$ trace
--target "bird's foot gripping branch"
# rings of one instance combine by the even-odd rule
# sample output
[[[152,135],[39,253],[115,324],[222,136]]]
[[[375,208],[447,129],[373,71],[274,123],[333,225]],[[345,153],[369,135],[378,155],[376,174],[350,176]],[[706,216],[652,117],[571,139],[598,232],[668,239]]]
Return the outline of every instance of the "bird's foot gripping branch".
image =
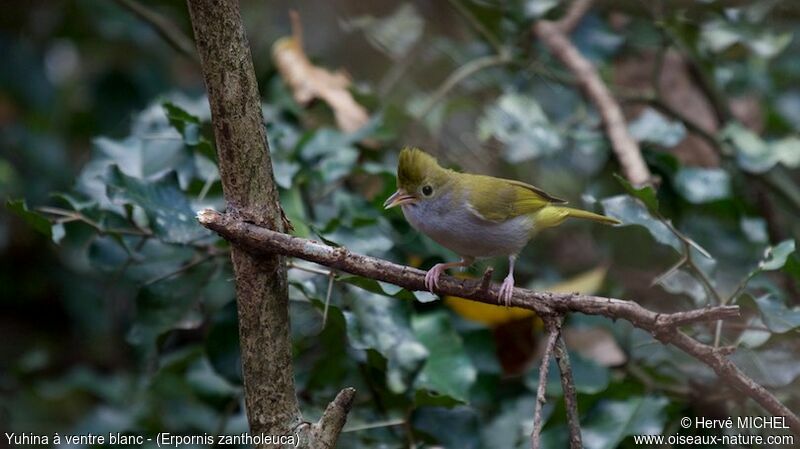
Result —
[[[800,418],[781,403],[766,389],[752,380],[727,358],[733,348],[718,348],[698,341],[683,332],[682,328],[697,324],[739,317],[738,306],[721,306],[664,314],[645,309],[635,302],[599,296],[539,292],[515,287],[510,303],[513,306],[532,310],[544,318],[557,320],[567,313],[576,312],[626,320],[636,327],[648,332],[664,344],[671,344],[712,368],[723,381],[755,401],[773,416],[783,416],[795,434],[800,436]],[[352,274],[391,283],[410,290],[425,290],[425,272],[415,268],[352,252],[343,247],[332,247],[315,241],[295,237],[251,224],[207,208],[198,214],[198,220],[203,226],[216,232],[234,245],[254,255],[279,254],[299,258]],[[484,303],[501,305],[498,285],[454,278],[449,276],[442,276],[434,293],[457,296]],[[554,344],[554,349],[559,352],[560,345]]]

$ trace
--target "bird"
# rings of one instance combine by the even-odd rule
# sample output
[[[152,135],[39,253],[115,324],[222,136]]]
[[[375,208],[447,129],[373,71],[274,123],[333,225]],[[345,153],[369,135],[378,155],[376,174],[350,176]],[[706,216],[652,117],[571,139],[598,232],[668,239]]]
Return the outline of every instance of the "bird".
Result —
[[[463,173],[440,166],[436,158],[418,148],[406,147],[399,154],[396,178],[397,189],[383,204],[385,209],[400,207],[405,218],[413,228],[460,256],[460,261],[439,263],[428,270],[425,277],[425,287],[432,292],[439,286],[439,278],[449,268],[468,267],[478,258],[508,257],[509,271],[499,290],[498,301],[510,307],[514,284],[514,265],[519,253],[539,231],[560,225],[569,216],[611,225],[622,224],[618,219],[566,206],[566,202],[532,185],[519,181],[477,174]]]

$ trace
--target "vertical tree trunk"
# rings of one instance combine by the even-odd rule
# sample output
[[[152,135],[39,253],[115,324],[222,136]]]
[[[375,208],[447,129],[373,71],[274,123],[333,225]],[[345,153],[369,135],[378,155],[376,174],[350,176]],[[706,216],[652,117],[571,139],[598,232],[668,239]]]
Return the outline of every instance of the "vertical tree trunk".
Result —
[[[284,232],[278,193],[275,185],[261,109],[261,103],[250,51],[236,0],[188,0],[188,4],[195,40],[208,93],[223,189],[229,213],[279,232]],[[235,276],[245,398],[251,434],[291,435],[302,420],[294,389],[289,326],[286,270],[282,255],[254,257],[234,245],[232,249],[232,259]]]

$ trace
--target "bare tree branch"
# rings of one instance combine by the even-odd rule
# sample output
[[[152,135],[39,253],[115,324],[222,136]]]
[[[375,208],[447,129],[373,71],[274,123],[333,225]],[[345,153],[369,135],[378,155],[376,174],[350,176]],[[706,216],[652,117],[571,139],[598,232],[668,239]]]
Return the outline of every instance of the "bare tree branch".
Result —
[[[591,8],[593,6],[594,0],[574,0],[572,4],[563,17],[558,21],[558,25],[562,33],[567,34],[571,33],[585,15]]]
[[[629,133],[622,110],[590,61],[583,56],[566,35],[564,30],[574,25],[591,6],[591,2],[584,0],[576,0],[567,13],[563,22],[555,22],[543,20],[537,21],[533,26],[534,33],[567,68],[574,73],[578,84],[597,109],[603,121],[607,135],[625,176],[634,185],[642,185],[652,182],[652,176],[642,156],[638,144]]]
[[[557,318],[551,317],[545,317],[545,322],[548,332],[548,339],[540,363],[539,378],[537,390],[537,398],[534,411],[533,428],[531,435],[531,449],[539,449],[540,445],[540,438],[543,421],[542,413],[544,404],[546,401],[546,389],[550,360],[557,341],[560,337],[561,326],[563,317],[559,316]]]
[[[142,4],[135,0],[116,0],[117,4],[129,11],[149,25],[171,46],[180,53],[195,62],[199,62],[197,53],[195,52],[194,45],[190,38],[183,33],[175,23],[147,6]]]
[[[259,93],[251,56],[236,0],[187,0],[210,105],[221,178],[229,216],[250,220],[280,235],[287,228],[274,179],[268,144],[264,127]],[[235,279],[245,401],[251,434],[290,435],[302,427],[301,448],[333,448],[351,407],[355,390],[349,387],[340,392],[316,424],[305,427],[294,388],[291,341],[289,326],[287,268],[284,257],[278,254],[258,255],[234,243],[231,250]]]
[[[356,390],[351,386],[340,391],[334,400],[329,404],[318,422],[312,425],[311,434],[311,439],[315,443],[308,447],[315,449],[331,449],[335,448],[338,437],[346,423],[347,417],[352,405]]]
[[[554,356],[559,367],[562,388],[566,410],[569,435],[570,449],[582,449],[582,440],[577,402],[577,396],[566,344],[562,335],[560,333],[555,347]]]
[[[663,314],[648,310],[631,301],[589,295],[539,292],[515,287],[510,305],[535,311],[541,317],[573,312],[604,316],[613,319],[625,319],[635,326],[650,333],[664,344],[671,344],[711,367],[724,382],[754,400],[774,416],[784,416],[796,435],[800,436],[800,418],[782,404],[767,390],[748,377],[726,357],[731,352],[725,348],[716,348],[699,342],[680,331],[679,326],[740,316],[738,306],[719,306],[685,312]],[[198,219],[202,225],[218,233],[226,239],[256,254],[266,255],[281,254],[300,258],[356,275],[391,283],[410,290],[424,290],[424,271],[384,260],[354,253],[343,247],[332,247],[313,241],[276,232],[245,222],[230,215],[207,209],[198,213]],[[434,293],[455,296],[495,305],[502,305],[498,298],[499,286],[494,283],[487,288],[479,288],[484,280],[465,280],[443,275]]]
[[[241,217],[247,217],[279,232],[284,231],[277,190],[274,183],[269,151],[262,121],[261,103],[251,56],[240,16],[238,1],[189,0],[188,5],[211,110],[222,183],[229,213]],[[287,435],[302,422],[294,386],[289,326],[286,266],[281,256],[258,257],[233,245],[231,255],[235,276],[244,390],[251,434]]]

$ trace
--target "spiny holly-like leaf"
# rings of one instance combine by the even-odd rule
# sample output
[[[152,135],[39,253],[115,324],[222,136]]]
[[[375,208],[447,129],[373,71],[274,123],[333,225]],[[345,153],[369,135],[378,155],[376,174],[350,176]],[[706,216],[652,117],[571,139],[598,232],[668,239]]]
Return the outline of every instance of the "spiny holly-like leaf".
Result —
[[[653,186],[647,185],[640,187],[635,187],[625,178],[615,173],[614,176],[617,180],[630,195],[642,201],[647,208],[649,212],[654,213],[658,212],[659,204],[656,191]]]
[[[797,356],[799,349],[796,337],[791,339],[783,339],[760,346],[756,350],[740,346],[730,359],[757,383],[765,387],[783,387],[792,383],[800,374],[800,361]]]
[[[675,146],[685,138],[686,134],[686,130],[684,126],[681,122],[671,121],[658,112],[651,108],[646,108],[634,121],[629,124],[629,130],[631,134],[637,141],[653,143],[667,148]]]
[[[39,232],[52,239],[53,238],[52,227],[51,223],[42,215],[29,209],[24,199],[18,199],[16,200],[8,200],[6,204],[9,210],[10,210],[20,217],[34,229]]]
[[[361,291],[358,295],[358,300],[353,302],[350,310],[345,312],[348,340],[351,346],[360,350],[375,350],[387,360],[387,383],[390,390],[396,393],[405,392],[430,352],[418,339],[410,327],[408,303],[393,298]]]
[[[738,165],[746,171],[754,173],[764,173],[770,170],[778,163],[790,168],[800,167],[800,139],[793,137],[788,137],[770,142],[764,140],[752,131],[740,124],[732,123],[721,132],[721,137],[731,143],[735,151]]]
[[[145,287],[140,290],[136,299],[136,315],[134,324],[128,335],[128,341],[146,350],[152,349],[157,337],[166,332],[173,329],[194,329],[202,324],[202,317],[197,306],[200,297],[199,293],[209,280],[213,267],[207,264],[202,264],[190,269],[178,276],[161,281]]]
[[[444,447],[464,449],[479,449],[480,443],[479,432],[481,428],[477,411],[473,407],[464,406],[452,407],[454,408],[436,407],[421,407],[415,410],[412,423],[415,429],[435,437]]]
[[[796,308],[789,308],[780,298],[773,294],[769,293],[755,298],[749,295],[745,295],[737,302],[742,305],[749,303],[755,306],[761,315],[763,321],[767,328],[776,333],[784,333],[800,327],[800,309]]]
[[[122,204],[134,204],[141,207],[145,212],[155,234],[165,242],[174,243],[191,243],[211,234],[199,225],[194,218],[195,214],[185,194],[179,189],[176,176],[172,173],[153,181],[146,181],[125,175],[117,166],[112,166],[108,175],[107,182],[108,196],[112,201]]]
[[[443,311],[412,316],[412,326],[415,334],[429,352],[428,358],[415,384],[417,391],[416,402],[420,404],[445,405],[452,405],[458,402],[467,402],[469,391],[477,376],[477,371],[464,349],[463,343],[459,335],[452,327],[449,316]]]
[[[732,192],[730,176],[724,169],[714,168],[683,167],[678,172],[674,179],[676,190],[688,201],[695,204],[706,203],[730,197]]]
[[[205,345],[209,360],[214,369],[227,380],[235,385],[242,385],[241,359],[239,345],[238,320],[236,308],[236,304],[232,302],[218,311],[211,319],[210,328],[206,340]]]
[[[647,208],[640,202],[628,195],[619,195],[601,200],[606,215],[620,220],[624,226],[633,225],[637,225],[645,227],[658,242],[672,247],[677,251],[681,253],[682,249],[680,241],[665,224],[650,215]]]
[[[563,147],[563,139],[551,123],[534,97],[513,92],[503,93],[496,103],[488,108],[478,122],[478,135],[483,141],[493,137],[505,145],[505,158],[512,163],[516,163],[555,153]]]
[[[791,239],[782,242],[775,246],[770,247],[766,250],[764,259],[759,264],[759,270],[770,271],[781,269],[786,263],[788,258],[795,250],[795,241]]]
[[[589,412],[589,417],[582,426],[583,443],[587,449],[612,449],[617,447],[627,436],[639,434],[657,435],[662,433],[666,419],[664,409],[669,402],[666,398],[651,396],[635,396],[622,400],[604,400],[594,409]]]
[[[421,37],[424,29],[424,20],[412,3],[402,3],[389,15],[383,18],[377,18],[369,15],[353,18],[344,24],[346,30],[358,29],[363,31],[369,43],[393,58],[398,59],[404,56]]]
[[[427,291],[410,291],[396,285],[359,276],[349,275],[342,275],[338,280],[357,286],[370,292],[405,300],[415,300],[424,303],[436,301],[439,297]]]
[[[604,391],[608,385],[610,380],[610,374],[609,369],[598,364],[575,353],[570,353],[569,357],[571,363],[576,391],[580,393],[591,394],[595,394]],[[562,395],[561,384],[559,369],[555,360],[551,360],[548,371],[547,386],[547,394],[558,396]],[[531,370],[525,378],[525,385],[534,393],[538,390],[539,372],[538,364],[536,369]]]

